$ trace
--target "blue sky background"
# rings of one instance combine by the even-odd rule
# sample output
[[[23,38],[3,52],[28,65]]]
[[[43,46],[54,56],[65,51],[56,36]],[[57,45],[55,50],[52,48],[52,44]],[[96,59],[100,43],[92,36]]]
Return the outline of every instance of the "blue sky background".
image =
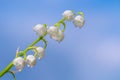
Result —
[[[68,22],[67,25],[67,29],[65,33],[65,37],[64,41],[60,43],[60,44],[51,39],[47,35],[48,45],[46,52],[46,55],[43,60],[39,61],[37,61],[37,65],[33,68],[31,69],[26,67],[22,72],[16,74],[17,80],[120,80],[120,4],[119,6],[120,2],[119,0],[0,0],[0,53],[1,57],[0,58],[0,71],[10,63],[13,59],[14,58],[16,49],[20,46],[20,50],[24,50],[31,42],[37,38],[35,34],[32,29],[35,25],[39,23],[43,24],[45,23],[49,25],[53,25],[56,22],[62,18],[62,14],[64,10],[70,9],[76,11],[76,12],[81,11],[85,12],[85,16],[86,22],[84,28],[81,29],[75,28],[73,24]],[[2,80],[12,80],[12,76],[10,74],[6,74],[5,76],[0,79]],[[40,46],[43,43],[39,43]]]

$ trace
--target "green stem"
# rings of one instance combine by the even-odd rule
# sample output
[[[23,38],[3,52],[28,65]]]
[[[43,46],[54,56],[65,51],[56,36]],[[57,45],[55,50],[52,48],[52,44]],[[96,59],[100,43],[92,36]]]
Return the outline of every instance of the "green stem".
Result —
[[[43,36],[42,36],[37,39],[31,44],[22,52],[20,56],[22,56],[28,51],[29,47],[32,47],[33,46],[41,40],[42,40]],[[0,77],[1,77],[7,73],[14,65],[13,64],[13,60],[7,67],[0,72]]]
[[[53,25],[57,27],[60,29],[60,25],[62,22],[63,24],[66,19],[64,18],[58,21],[58,22]]]
[[[64,32],[66,28],[66,25],[64,21],[67,19],[64,18],[62,19],[55,24],[53,25],[56,26],[60,29],[60,25],[61,23],[64,27],[62,31]]]
[[[44,43],[44,48],[45,50],[47,46],[47,42],[44,38],[42,39]]]
[[[13,67],[13,62],[12,62],[0,73],[0,77],[1,77]]]

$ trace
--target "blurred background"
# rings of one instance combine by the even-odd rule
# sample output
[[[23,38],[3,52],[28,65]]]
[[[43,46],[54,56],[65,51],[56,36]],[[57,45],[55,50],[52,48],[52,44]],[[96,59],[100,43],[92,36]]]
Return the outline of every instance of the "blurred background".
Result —
[[[120,1],[118,0],[0,0],[0,56],[0,71],[6,67],[13,59],[14,58],[17,47],[20,47],[20,50],[24,50],[29,44],[37,38],[36,34],[33,31],[33,27],[37,24],[42,24],[46,23],[50,26],[52,25],[62,18],[62,13],[66,10],[74,10],[75,12],[82,11],[85,13],[85,17],[86,21],[84,28],[80,29],[79,28],[75,28],[72,22],[67,22],[67,28],[65,32],[65,37],[64,41],[60,43],[60,44],[55,41],[51,39],[47,35],[46,39],[48,40],[48,46],[46,50],[46,55],[41,61],[37,61],[37,65],[31,69],[26,67],[25,68],[22,72],[16,74],[16,76],[17,80],[120,80]],[[4,77],[0,78],[0,80],[13,80],[11,75],[7,73]],[[42,42],[41,42],[37,45],[39,46],[43,46]],[[14,67],[13,70],[15,70]]]

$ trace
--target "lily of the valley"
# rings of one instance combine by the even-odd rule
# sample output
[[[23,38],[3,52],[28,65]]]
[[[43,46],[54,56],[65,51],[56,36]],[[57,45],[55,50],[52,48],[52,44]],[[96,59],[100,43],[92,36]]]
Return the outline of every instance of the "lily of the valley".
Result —
[[[14,59],[13,62],[14,65],[18,71],[20,71],[24,68],[25,64],[25,62],[23,58],[22,57],[18,57]]]
[[[32,67],[35,66],[36,62],[36,60],[35,56],[32,55],[28,55],[26,59],[26,61],[28,65],[28,67]]]
[[[59,31],[58,27],[52,26],[50,26],[47,31],[48,33],[49,34],[51,35],[49,36],[55,36],[58,32]]]
[[[56,27],[54,26],[53,26],[49,27],[49,29],[47,31],[51,38],[59,42],[61,42],[64,38],[64,33]]]
[[[74,16],[74,14],[71,10],[68,10],[64,11],[62,15],[63,15],[63,19],[64,18],[68,21],[69,21],[73,20]]]
[[[41,24],[37,24],[33,29],[37,34],[39,36],[44,36],[46,34],[47,30],[46,26]]]
[[[85,21],[84,17],[84,13],[83,12],[79,12],[76,14],[71,10],[67,10],[62,13],[63,17],[61,20],[54,24],[54,26],[50,26],[49,28],[46,24],[37,24],[37,25],[33,27],[34,32],[35,31],[39,38],[37,39],[24,50],[19,52],[19,51],[17,48],[16,54],[16,58],[1,72],[0,73],[0,77],[7,73],[8,72],[9,72],[12,67],[15,66],[18,71],[20,71],[24,68],[27,63],[28,67],[32,67],[36,65],[36,58],[41,59],[43,58],[45,54],[45,50],[47,46],[47,40],[45,38],[47,34],[49,34],[51,38],[57,41],[57,42],[61,42],[64,38],[64,32],[66,28],[66,23],[64,22],[68,21],[72,21],[75,26],[81,28],[84,26]],[[36,46],[36,45],[39,41],[43,41],[44,43],[44,48],[42,47]],[[27,55],[27,53],[30,49],[31,50],[34,52],[34,55]],[[61,23],[63,28],[61,31]],[[11,74],[15,77],[13,73]]]
[[[64,34],[60,29],[57,34],[53,36],[51,36],[51,38],[59,42],[61,42],[64,38]]]
[[[74,25],[77,27],[82,28],[84,25],[85,20],[83,16],[81,15],[79,15],[75,17],[73,21]]]
[[[45,49],[41,47],[37,47],[36,49],[38,53],[37,57],[38,55],[38,59],[42,59],[44,57],[45,53]]]

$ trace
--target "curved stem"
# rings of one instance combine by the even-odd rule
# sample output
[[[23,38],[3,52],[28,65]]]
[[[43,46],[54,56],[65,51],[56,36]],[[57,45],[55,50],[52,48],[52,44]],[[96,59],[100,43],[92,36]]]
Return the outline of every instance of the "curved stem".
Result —
[[[45,50],[47,46],[47,42],[43,37],[42,40],[44,43],[44,48]]]
[[[14,72],[10,71],[7,71],[13,76],[14,80],[16,80],[16,78]]]
[[[66,28],[66,25],[63,21],[59,23],[63,24],[64,27],[62,31],[64,32]]]
[[[31,44],[23,51],[18,55],[22,56],[29,50],[30,49],[28,48],[33,46],[41,40],[42,40],[43,36],[42,36],[37,39]]]
[[[21,56],[22,56],[28,51],[29,47],[32,47],[33,46],[41,40],[42,40],[43,36],[42,36],[37,39],[24,50],[20,55]],[[7,67],[0,72],[0,77],[1,77],[7,73],[14,65],[13,64],[13,60]]]
[[[64,26],[64,21],[67,19],[64,18],[58,21],[58,22],[53,25],[57,27],[60,29],[60,24],[62,23]]]

